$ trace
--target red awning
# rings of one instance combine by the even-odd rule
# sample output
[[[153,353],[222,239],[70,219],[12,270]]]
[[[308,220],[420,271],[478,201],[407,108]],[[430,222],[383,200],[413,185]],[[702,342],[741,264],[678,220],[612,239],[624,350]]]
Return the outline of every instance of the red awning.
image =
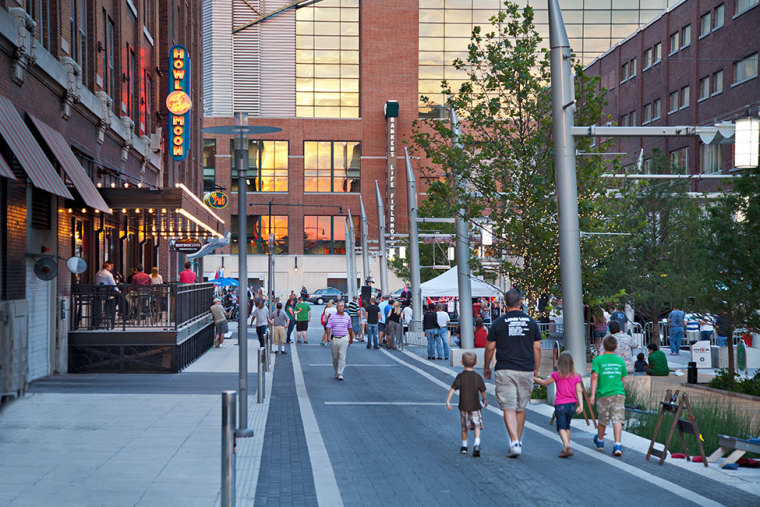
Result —
[[[56,195],[69,199],[74,199],[64,184],[62,180],[36,141],[12,103],[8,98],[0,95],[0,134],[8,145],[35,186]]]
[[[110,213],[109,207],[70,148],[63,135],[32,115],[28,113],[27,114],[40,134],[63,168],[85,203],[92,208],[106,213]]]
[[[0,176],[1,176],[15,180],[16,178],[9,166],[2,156],[1,154],[0,156]]]

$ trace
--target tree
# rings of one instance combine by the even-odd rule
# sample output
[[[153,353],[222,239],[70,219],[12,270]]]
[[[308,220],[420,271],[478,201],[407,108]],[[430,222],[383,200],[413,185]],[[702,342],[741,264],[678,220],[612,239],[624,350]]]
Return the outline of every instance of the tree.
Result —
[[[540,294],[558,292],[559,282],[558,235],[551,116],[551,103],[548,53],[540,48],[541,39],[534,28],[532,7],[521,8],[507,0],[502,11],[491,19],[491,26],[487,31],[475,26],[466,59],[453,62],[456,68],[467,73],[468,78],[455,92],[444,81],[443,90],[460,117],[462,126],[461,147],[453,144],[451,127],[448,122],[429,120],[415,122],[413,133],[414,148],[424,155],[421,161],[423,173],[442,176],[443,185],[435,185],[428,189],[428,198],[448,199],[453,209],[466,208],[468,217],[487,216],[493,228],[494,242],[491,254],[499,263],[499,272],[523,291],[529,301],[535,302]],[[604,226],[605,206],[603,182],[599,176],[605,165],[598,157],[586,157],[578,163],[579,209],[582,227],[593,232]],[[599,91],[597,78],[588,78],[577,66],[576,118],[581,125],[600,122],[605,90]],[[606,241],[597,241],[584,244],[585,266],[600,270],[599,259]],[[601,151],[605,146],[591,147],[591,140],[579,141],[579,150]],[[465,187],[454,190],[453,183],[457,179],[463,181]],[[477,231],[478,223],[470,226]]]

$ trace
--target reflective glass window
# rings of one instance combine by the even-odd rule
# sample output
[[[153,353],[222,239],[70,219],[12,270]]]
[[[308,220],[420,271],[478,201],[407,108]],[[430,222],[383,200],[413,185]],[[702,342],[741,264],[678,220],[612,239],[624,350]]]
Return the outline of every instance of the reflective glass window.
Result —
[[[702,37],[710,33],[712,28],[711,23],[711,12],[708,12],[700,17],[700,36]]]
[[[305,141],[304,146],[304,191],[309,192],[360,192],[360,166],[361,148],[358,142]],[[345,97],[347,102],[346,107],[352,107],[351,103],[358,103],[358,96],[347,94]]]
[[[721,93],[723,90],[723,71],[721,70],[713,74],[713,95]]]
[[[288,141],[267,141],[249,140],[248,159],[248,169],[246,175],[246,192],[288,192],[288,157],[289,145]],[[238,192],[238,171],[233,167],[231,174],[232,178],[230,187],[233,192]],[[234,161],[234,141],[230,140],[230,151],[233,155]]]
[[[718,29],[722,27],[724,23],[724,4],[720,4],[722,5],[717,6],[714,11],[715,17],[714,29]]]
[[[274,235],[274,248],[273,253],[278,254],[287,254],[289,249],[288,246],[289,241],[288,234],[288,217],[280,215],[275,216],[263,215],[248,215],[246,221],[246,239],[247,246],[246,250],[248,254],[269,254],[269,238],[270,230]],[[239,251],[239,235],[238,233],[239,215],[232,215],[230,220],[231,242],[231,253],[236,255]]]
[[[203,152],[202,156],[203,166],[203,184],[204,192],[213,192],[216,186],[215,177],[216,139],[203,139]]]
[[[669,94],[669,113],[676,112],[679,108],[679,91],[674,91]]]
[[[681,89],[681,109],[684,109],[689,107],[690,99],[690,88],[691,87],[687,86]]]
[[[734,64],[734,83],[739,83],[746,80],[754,78],[758,75],[758,52],[739,61]]]
[[[342,216],[304,216],[304,254],[311,255],[345,255],[345,224],[346,217]]]

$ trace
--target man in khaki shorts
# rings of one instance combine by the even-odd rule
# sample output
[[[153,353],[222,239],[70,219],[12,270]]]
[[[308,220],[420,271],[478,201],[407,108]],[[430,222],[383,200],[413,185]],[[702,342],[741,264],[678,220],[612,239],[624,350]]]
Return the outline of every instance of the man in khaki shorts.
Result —
[[[484,375],[487,380],[491,378],[491,361],[496,353],[495,384],[496,397],[503,412],[505,424],[510,438],[508,456],[515,458],[522,454],[522,434],[526,418],[525,409],[530,399],[532,389],[533,377],[538,376],[541,356],[540,340],[541,336],[535,320],[522,311],[522,295],[515,289],[511,289],[505,295],[507,311],[495,321],[488,332],[485,356]]]

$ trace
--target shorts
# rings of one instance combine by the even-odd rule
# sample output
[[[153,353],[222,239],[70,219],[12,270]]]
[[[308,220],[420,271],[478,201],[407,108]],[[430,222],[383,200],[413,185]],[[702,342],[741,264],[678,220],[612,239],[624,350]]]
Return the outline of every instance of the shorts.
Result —
[[[626,395],[620,394],[598,398],[596,400],[597,416],[599,424],[606,426],[612,423],[623,423],[625,419],[625,408],[624,403]]]
[[[385,332],[385,323],[381,322],[379,322],[378,325],[378,332]]]
[[[465,431],[479,429],[483,430],[482,415],[481,410],[471,411],[470,412],[466,411],[460,410],[460,420],[462,431]]]
[[[273,326],[273,342],[275,345],[282,344],[284,345],[286,341],[286,327],[282,326]]]
[[[495,394],[501,410],[515,410],[519,412],[523,412],[528,404],[531,396],[533,380],[533,371],[501,370],[495,371]]]
[[[296,330],[299,331],[307,331],[309,322],[307,321],[296,321]]]
[[[561,404],[555,405],[555,419],[557,430],[569,430],[571,421],[575,412],[576,407],[576,403],[569,403],[565,404]]]
[[[226,320],[224,321],[215,322],[215,335],[220,335],[224,334],[228,332],[228,324]]]

